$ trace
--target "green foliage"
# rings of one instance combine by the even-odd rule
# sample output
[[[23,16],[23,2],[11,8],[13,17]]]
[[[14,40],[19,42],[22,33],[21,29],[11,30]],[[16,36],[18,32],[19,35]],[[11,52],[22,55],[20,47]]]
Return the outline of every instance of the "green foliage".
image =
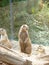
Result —
[[[32,8],[32,12],[34,15],[35,11],[35,8]]]
[[[31,9],[32,13],[33,14],[29,14],[26,10],[26,9],[30,10],[30,7],[27,8],[26,5],[26,1],[21,1],[19,2],[14,2],[12,7],[13,11],[13,15],[12,13],[13,17],[13,21],[14,31],[14,39],[18,39],[18,33],[21,25],[26,24],[29,26],[29,33],[31,40],[33,43],[42,44],[48,45],[49,43],[49,7],[48,9],[47,4],[44,4],[43,10],[42,8],[40,11],[38,11],[34,8],[36,7],[31,6],[33,7]],[[10,26],[11,28],[10,21],[10,10],[9,6],[5,6],[7,7],[1,7],[0,10],[0,15],[1,13],[0,18],[1,16],[0,21],[0,27],[5,28],[6,29],[10,39],[11,34],[11,30]],[[29,0],[29,1],[30,1],[31,0]],[[30,4],[31,4],[31,3],[30,2]],[[30,5],[29,4],[29,6],[30,6]]]
[[[44,6],[42,10],[35,14],[37,15],[34,16],[36,20],[37,21],[35,25],[36,27],[37,29],[37,27],[41,29],[42,30],[39,30],[37,34],[37,38],[36,39],[38,40],[35,40],[38,44],[39,42],[45,45],[49,45],[49,7],[48,9],[47,4],[44,4]]]
[[[0,3],[0,7],[5,6],[9,4],[9,0],[1,0]]]
[[[1,7],[5,6],[9,4],[10,0],[2,0],[0,2],[0,7]],[[25,0],[11,0],[13,2],[23,1]]]
[[[43,0],[44,3],[49,2],[49,0]]]

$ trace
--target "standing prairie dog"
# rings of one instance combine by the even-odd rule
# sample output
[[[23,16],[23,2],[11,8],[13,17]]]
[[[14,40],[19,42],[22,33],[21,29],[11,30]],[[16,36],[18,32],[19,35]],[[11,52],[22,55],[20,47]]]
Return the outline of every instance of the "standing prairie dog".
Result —
[[[31,54],[32,49],[31,42],[31,41],[29,37],[28,31],[29,27],[25,24],[21,26],[19,32],[18,36],[19,40],[20,48],[21,48],[21,52],[28,53],[26,54]]]
[[[6,30],[2,28],[0,28],[0,37],[1,35],[0,40],[0,44],[6,46],[4,47],[12,48],[12,45],[9,39],[8,40],[8,36]]]

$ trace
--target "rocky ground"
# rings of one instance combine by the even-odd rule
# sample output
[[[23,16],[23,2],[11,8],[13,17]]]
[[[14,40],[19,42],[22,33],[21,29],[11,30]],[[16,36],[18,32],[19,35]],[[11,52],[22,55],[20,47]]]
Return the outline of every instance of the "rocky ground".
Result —
[[[12,42],[12,46],[13,46],[11,50],[12,50],[19,53],[19,51],[24,59],[29,59],[27,60],[32,61],[32,65],[49,65],[49,46],[45,46],[36,44],[32,44],[32,51],[31,55],[26,55],[28,54],[21,53],[18,41],[11,40]],[[11,65],[4,62],[1,62],[0,60],[0,65]]]
[[[32,53],[33,54],[29,55],[22,53],[22,56],[26,59],[30,59],[28,60],[32,61],[32,65],[49,65],[49,46],[45,46],[36,44],[32,44]],[[13,48],[16,53],[17,50],[19,54],[19,51],[21,54],[19,45],[18,41],[13,41],[15,40],[12,41],[13,47]]]
[[[43,46],[44,45],[32,44],[32,54],[30,56],[26,54],[22,54],[24,56],[24,58],[26,58],[29,59],[30,61],[32,61],[32,65],[49,65],[49,46]],[[13,48],[14,48],[15,51],[19,50],[20,51],[19,43],[17,41],[11,41],[14,42],[13,44],[14,44]],[[14,43],[15,43],[15,44]],[[40,48],[39,48],[40,47]]]

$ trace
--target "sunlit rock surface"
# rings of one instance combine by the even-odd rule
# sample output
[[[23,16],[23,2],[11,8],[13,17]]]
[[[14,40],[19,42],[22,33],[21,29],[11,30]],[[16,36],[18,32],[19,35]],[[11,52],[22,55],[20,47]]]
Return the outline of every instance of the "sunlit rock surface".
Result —
[[[32,53],[33,54],[29,55],[22,53],[22,56],[26,59],[30,59],[28,60],[32,61],[32,65],[49,65],[49,46],[45,46],[36,44],[32,44]],[[19,42],[17,41],[12,40],[13,47],[12,50],[16,51],[14,52],[18,51],[18,54],[20,52],[21,53],[19,45]],[[40,45],[42,47],[42,51],[44,48],[44,52],[37,51],[37,50]]]
[[[20,55],[21,53],[21,56],[25,59],[27,59],[32,62],[32,65],[49,65],[49,46],[45,46],[36,44],[32,44],[32,53],[29,55],[26,54],[21,52],[20,49],[19,42],[17,41],[11,40],[12,44],[12,46],[13,46],[11,50],[18,53]],[[3,65],[7,65],[7,63],[5,63],[1,61],[0,60],[0,64]],[[43,50],[44,50],[44,51],[43,52]],[[9,64],[8,63],[8,65],[9,65]]]

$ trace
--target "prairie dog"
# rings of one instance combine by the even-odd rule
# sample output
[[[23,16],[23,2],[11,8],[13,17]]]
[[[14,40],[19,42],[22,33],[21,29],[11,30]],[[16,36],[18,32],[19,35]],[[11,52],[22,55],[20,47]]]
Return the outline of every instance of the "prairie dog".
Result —
[[[21,52],[28,53],[26,54],[31,54],[32,49],[31,42],[30,37],[29,39],[28,29],[29,29],[28,25],[25,24],[21,26],[19,32],[18,36],[19,40],[20,48],[21,48]]]
[[[12,48],[12,46],[11,42],[8,38],[8,36],[6,30],[2,28],[0,28],[0,44],[6,46],[4,47]]]
[[[45,49],[41,46],[39,45],[38,49],[37,47],[37,52],[40,54],[45,54]]]

